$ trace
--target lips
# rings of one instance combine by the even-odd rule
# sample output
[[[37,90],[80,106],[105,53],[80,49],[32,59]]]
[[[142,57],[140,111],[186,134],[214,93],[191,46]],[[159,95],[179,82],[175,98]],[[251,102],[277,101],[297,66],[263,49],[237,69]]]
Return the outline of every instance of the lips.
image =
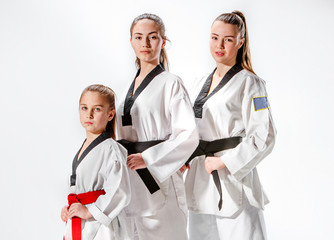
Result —
[[[215,52],[216,55],[222,57],[220,56],[224,56],[224,52],[216,51],[218,52]]]
[[[90,125],[94,124],[91,122],[85,122],[85,124]]]

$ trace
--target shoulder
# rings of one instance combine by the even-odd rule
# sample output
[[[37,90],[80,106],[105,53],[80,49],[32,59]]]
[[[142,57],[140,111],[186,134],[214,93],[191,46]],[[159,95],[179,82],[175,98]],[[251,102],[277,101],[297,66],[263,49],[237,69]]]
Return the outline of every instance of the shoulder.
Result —
[[[178,76],[174,74],[167,71],[165,71],[158,75],[158,76],[164,79],[164,82],[167,84],[179,84],[183,85],[183,83],[182,79]]]
[[[237,75],[238,79],[235,80],[240,81],[240,90],[243,94],[242,95],[247,102],[251,99],[255,102],[254,98],[257,101],[267,101],[267,94],[265,81],[258,76],[245,70],[241,70]]]
[[[102,152],[103,150],[106,155],[109,155],[111,160],[124,162],[125,160],[126,162],[127,154],[127,150],[121,145],[113,139],[111,138],[109,138],[102,142]]]
[[[182,80],[180,77],[174,74],[167,71],[164,71],[164,72],[160,74],[162,79],[163,84],[160,85],[164,87],[164,92],[172,94],[170,95],[172,96],[182,96],[187,95],[186,89]]]
[[[250,84],[264,84],[265,86],[265,81],[258,76],[244,69],[237,74],[237,78],[239,78],[244,79],[245,83]]]
[[[236,81],[238,81],[244,89],[246,91],[252,91],[250,92],[257,91],[263,92],[267,91],[265,89],[266,82],[263,79],[256,75],[244,69],[237,74],[236,75]]]

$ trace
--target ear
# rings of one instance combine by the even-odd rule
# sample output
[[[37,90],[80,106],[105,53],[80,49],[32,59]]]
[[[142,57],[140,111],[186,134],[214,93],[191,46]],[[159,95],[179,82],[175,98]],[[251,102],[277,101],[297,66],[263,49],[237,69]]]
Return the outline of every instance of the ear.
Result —
[[[245,41],[245,38],[241,38],[239,42],[238,50],[239,49],[243,46],[243,45]]]
[[[114,118],[115,114],[115,109],[112,109],[109,114],[108,119],[108,121],[110,121]]]
[[[163,49],[165,47],[167,40],[165,39],[164,38],[162,44],[161,49]]]

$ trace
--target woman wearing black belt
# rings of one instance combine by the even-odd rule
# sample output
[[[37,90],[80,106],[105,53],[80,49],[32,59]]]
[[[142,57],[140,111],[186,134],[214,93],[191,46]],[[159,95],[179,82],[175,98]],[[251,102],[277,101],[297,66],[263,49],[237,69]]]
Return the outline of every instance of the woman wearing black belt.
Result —
[[[236,11],[218,16],[213,23],[211,28],[210,51],[216,63],[216,69],[210,74],[196,81],[191,92],[197,126],[201,140],[201,144],[191,159],[190,166],[186,180],[187,201],[189,210],[189,232],[191,240],[216,239],[240,240],[249,239],[260,240],[266,238],[262,209],[268,200],[262,189],[256,169],[257,164],[272,151],[276,133],[272,119],[264,81],[255,75],[251,65],[248,38],[245,18],[241,12]]]
[[[190,101],[180,78],[166,71],[167,65],[167,56],[164,48],[166,43],[165,29],[162,21],[158,16],[151,14],[142,14],[134,20],[131,27],[131,44],[137,57],[138,73],[118,109],[118,133],[120,141],[128,150],[129,154],[127,161],[128,167],[132,170],[129,174],[132,187],[132,200],[126,210],[129,217],[130,228],[134,239],[151,240],[178,239],[187,240],[187,210],[185,192],[182,175],[179,170],[194,150],[198,144],[198,135]]]

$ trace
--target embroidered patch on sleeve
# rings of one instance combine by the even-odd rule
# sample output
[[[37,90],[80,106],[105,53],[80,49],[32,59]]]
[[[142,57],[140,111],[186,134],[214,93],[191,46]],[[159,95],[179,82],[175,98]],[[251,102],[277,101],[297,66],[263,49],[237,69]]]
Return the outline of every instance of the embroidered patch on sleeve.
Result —
[[[264,109],[268,109],[268,106],[267,97],[254,97],[253,99],[255,111],[263,110]]]

